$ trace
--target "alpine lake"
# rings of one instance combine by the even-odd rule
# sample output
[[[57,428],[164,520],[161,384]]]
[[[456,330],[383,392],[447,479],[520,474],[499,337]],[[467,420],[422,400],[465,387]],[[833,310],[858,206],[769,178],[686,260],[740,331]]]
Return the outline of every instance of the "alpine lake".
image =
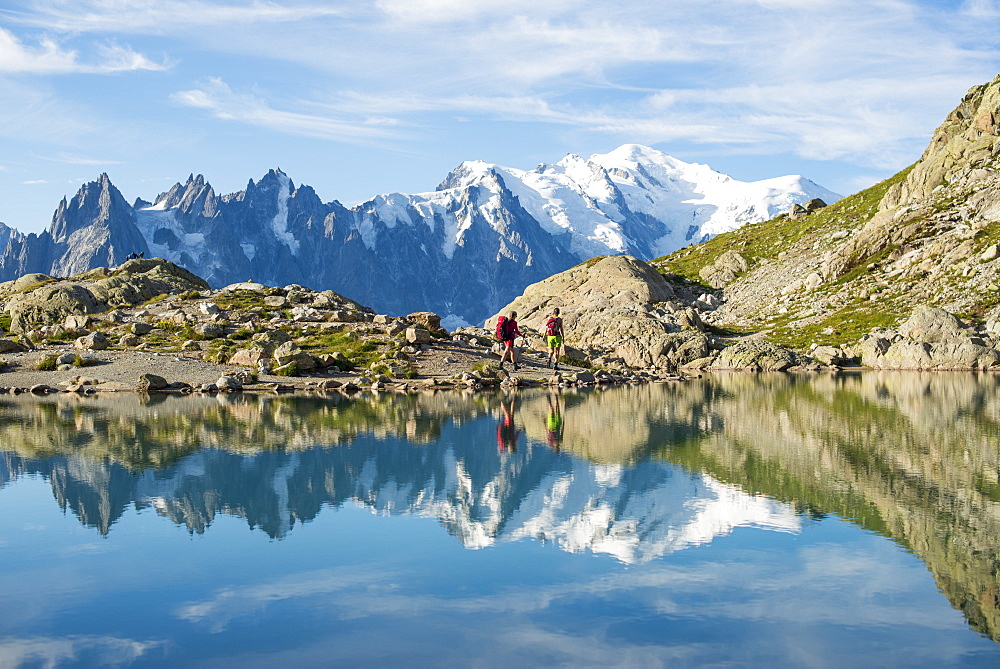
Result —
[[[3,396],[0,407],[0,667],[129,666],[209,667],[892,666],[999,666],[1000,655],[1000,374],[865,372],[856,374],[717,374],[686,382],[583,390],[415,394],[154,396]]]

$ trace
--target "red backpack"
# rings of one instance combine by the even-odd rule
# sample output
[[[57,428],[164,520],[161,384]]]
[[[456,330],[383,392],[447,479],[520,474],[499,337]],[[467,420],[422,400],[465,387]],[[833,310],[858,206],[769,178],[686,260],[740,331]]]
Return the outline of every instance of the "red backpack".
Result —
[[[506,316],[499,316],[496,327],[496,338],[501,341],[509,340],[512,331],[511,322]]]
[[[546,323],[546,330],[545,332],[547,336],[555,336],[559,334],[559,323],[560,319],[556,317],[550,317]]]

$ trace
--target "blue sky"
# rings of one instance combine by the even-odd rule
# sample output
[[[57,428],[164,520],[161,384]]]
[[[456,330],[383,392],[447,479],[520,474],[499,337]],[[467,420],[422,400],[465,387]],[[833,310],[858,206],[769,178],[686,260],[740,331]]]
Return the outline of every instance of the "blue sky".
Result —
[[[106,171],[127,199],[152,198],[192,173],[203,173],[219,193],[236,192],[274,166],[316,189],[321,198],[351,205],[382,192],[428,192],[464,159],[478,159],[524,169],[574,153],[587,156],[630,142],[647,144],[690,162],[702,162],[744,181],[800,173],[838,192],[849,194],[898,171],[919,157],[933,131],[971,86],[992,79],[1000,70],[1000,0],[937,2],[901,0],[615,0],[379,0],[272,2],[169,0],[7,0],[0,19],[0,220],[27,233],[45,229],[60,198]]]

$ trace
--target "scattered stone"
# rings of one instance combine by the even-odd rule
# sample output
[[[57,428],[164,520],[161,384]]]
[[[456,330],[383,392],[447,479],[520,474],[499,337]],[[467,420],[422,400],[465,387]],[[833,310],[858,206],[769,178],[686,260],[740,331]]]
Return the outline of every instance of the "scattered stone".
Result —
[[[227,392],[236,392],[242,390],[242,384],[237,379],[232,376],[227,375],[223,375],[214,383],[220,391]]]
[[[142,393],[156,392],[167,387],[168,383],[163,377],[150,373],[146,373],[139,376],[135,386],[135,391]]]
[[[16,341],[9,339],[0,339],[0,353],[21,352],[28,350],[26,346]]]
[[[76,348],[83,350],[106,350],[109,346],[109,342],[107,336],[100,332],[95,332],[76,339],[75,344]]]
[[[423,328],[412,327],[406,328],[405,335],[406,341],[412,344],[418,345],[429,344],[431,341],[431,335],[429,331]]]

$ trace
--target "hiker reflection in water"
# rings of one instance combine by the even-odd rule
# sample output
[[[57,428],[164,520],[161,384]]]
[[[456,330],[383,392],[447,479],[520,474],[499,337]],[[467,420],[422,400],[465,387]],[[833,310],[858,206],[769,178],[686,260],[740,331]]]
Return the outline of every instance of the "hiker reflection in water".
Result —
[[[517,449],[517,443],[521,430],[516,429],[514,422],[515,398],[511,397],[509,408],[502,398],[500,403],[501,409],[501,416],[497,428],[497,441],[498,451],[514,453]]]
[[[548,446],[558,453],[563,436],[563,418],[561,413],[560,398],[558,394],[551,392],[548,396],[549,411],[546,422],[546,440]]]

